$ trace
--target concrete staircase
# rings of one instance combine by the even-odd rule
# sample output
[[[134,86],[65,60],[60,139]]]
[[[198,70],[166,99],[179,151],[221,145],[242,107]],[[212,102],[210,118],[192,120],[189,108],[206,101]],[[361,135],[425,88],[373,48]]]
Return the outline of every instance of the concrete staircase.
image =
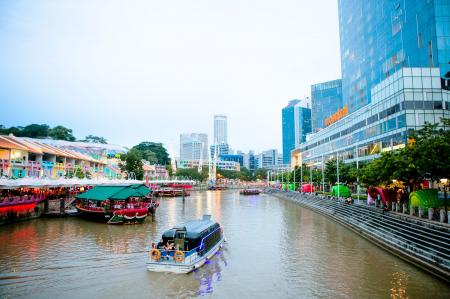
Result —
[[[303,206],[330,217],[382,247],[428,271],[450,282],[450,225],[413,217],[403,214],[389,211],[384,213],[381,209],[358,204],[350,204],[320,196],[275,190],[270,190],[271,195],[293,201]]]

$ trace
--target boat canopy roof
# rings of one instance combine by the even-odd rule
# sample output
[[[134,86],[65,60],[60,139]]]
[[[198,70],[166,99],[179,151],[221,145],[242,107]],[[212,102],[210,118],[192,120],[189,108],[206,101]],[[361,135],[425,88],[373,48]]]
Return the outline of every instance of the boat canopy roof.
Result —
[[[204,232],[210,228],[216,226],[220,226],[211,219],[209,215],[204,215],[203,219],[193,220],[188,222],[183,225],[175,227],[167,231],[163,235],[163,237],[170,238],[174,236],[176,231],[186,231],[185,235],[186,239],[195,239],[201,236],[203,232]]]
[[[81,199],[100,201],[109,200],[124,200],[130,197],[141,197],[145,196],[149,194],[151,190],[143,184],[136,184],[138,185],[116,186],[97,186],[83,193],[76,196],[76,198]]]

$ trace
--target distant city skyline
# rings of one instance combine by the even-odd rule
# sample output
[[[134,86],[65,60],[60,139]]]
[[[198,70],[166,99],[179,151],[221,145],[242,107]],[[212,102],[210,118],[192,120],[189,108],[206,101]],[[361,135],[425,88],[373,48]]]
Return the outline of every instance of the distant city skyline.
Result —
[[[9,113],[2,113],[0,124],[7,126],[23,126],[33,123],[65,126],[72,129],[74,136],[80,139],[90,134],[104,137],[111,143],[130,147],[142,141],[162,142],[174,158],[179,152],[179,134],[183,132],[204,132],[213,137],[212,117],[216,114],[228,115],[228,142],[233,149],[260,152],[269,148],[281,149],[281,116],[279,111],[288,100],[310,96],[310,84],[340,78],[339,34],[337,0],[321,0],[312,2],[286,1],[226,1],[167,2],[138,1],[132,6],[119,1],[109,1],[106,8],[105,1],[41,1],[2,1],[0,5],[0,83],[0,107]]]

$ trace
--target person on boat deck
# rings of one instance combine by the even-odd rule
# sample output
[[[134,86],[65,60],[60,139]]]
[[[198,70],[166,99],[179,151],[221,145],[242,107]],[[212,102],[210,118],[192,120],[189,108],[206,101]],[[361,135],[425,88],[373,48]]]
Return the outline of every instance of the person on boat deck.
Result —
[[[162,249],[164,246],[164,242],[162,238],[161,239],[158,243],[157,246],[158,249]]]
[[[163,256],[167,259],[169,259],[170,253],[170,251],[173,251],[174,245],[174,243],[169,243],[169,241],[167,241],[166,245],[164,247],[165,250],[162,255]]]

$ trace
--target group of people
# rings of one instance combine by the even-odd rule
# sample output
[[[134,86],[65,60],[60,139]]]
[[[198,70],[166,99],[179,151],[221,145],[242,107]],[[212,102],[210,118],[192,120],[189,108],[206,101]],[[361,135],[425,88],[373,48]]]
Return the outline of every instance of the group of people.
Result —
[[[164,241],[161,237],[161,240],[156,244],[157,243],[152,243],[152,249],[156,249],[161,250],[162,254],[161,253],[161,258],[165,259],[169,259],[170,253],[176,250],[179,250],[178,245],[175,245],[175,243],[170,243],[168,240],[164,245]]]

